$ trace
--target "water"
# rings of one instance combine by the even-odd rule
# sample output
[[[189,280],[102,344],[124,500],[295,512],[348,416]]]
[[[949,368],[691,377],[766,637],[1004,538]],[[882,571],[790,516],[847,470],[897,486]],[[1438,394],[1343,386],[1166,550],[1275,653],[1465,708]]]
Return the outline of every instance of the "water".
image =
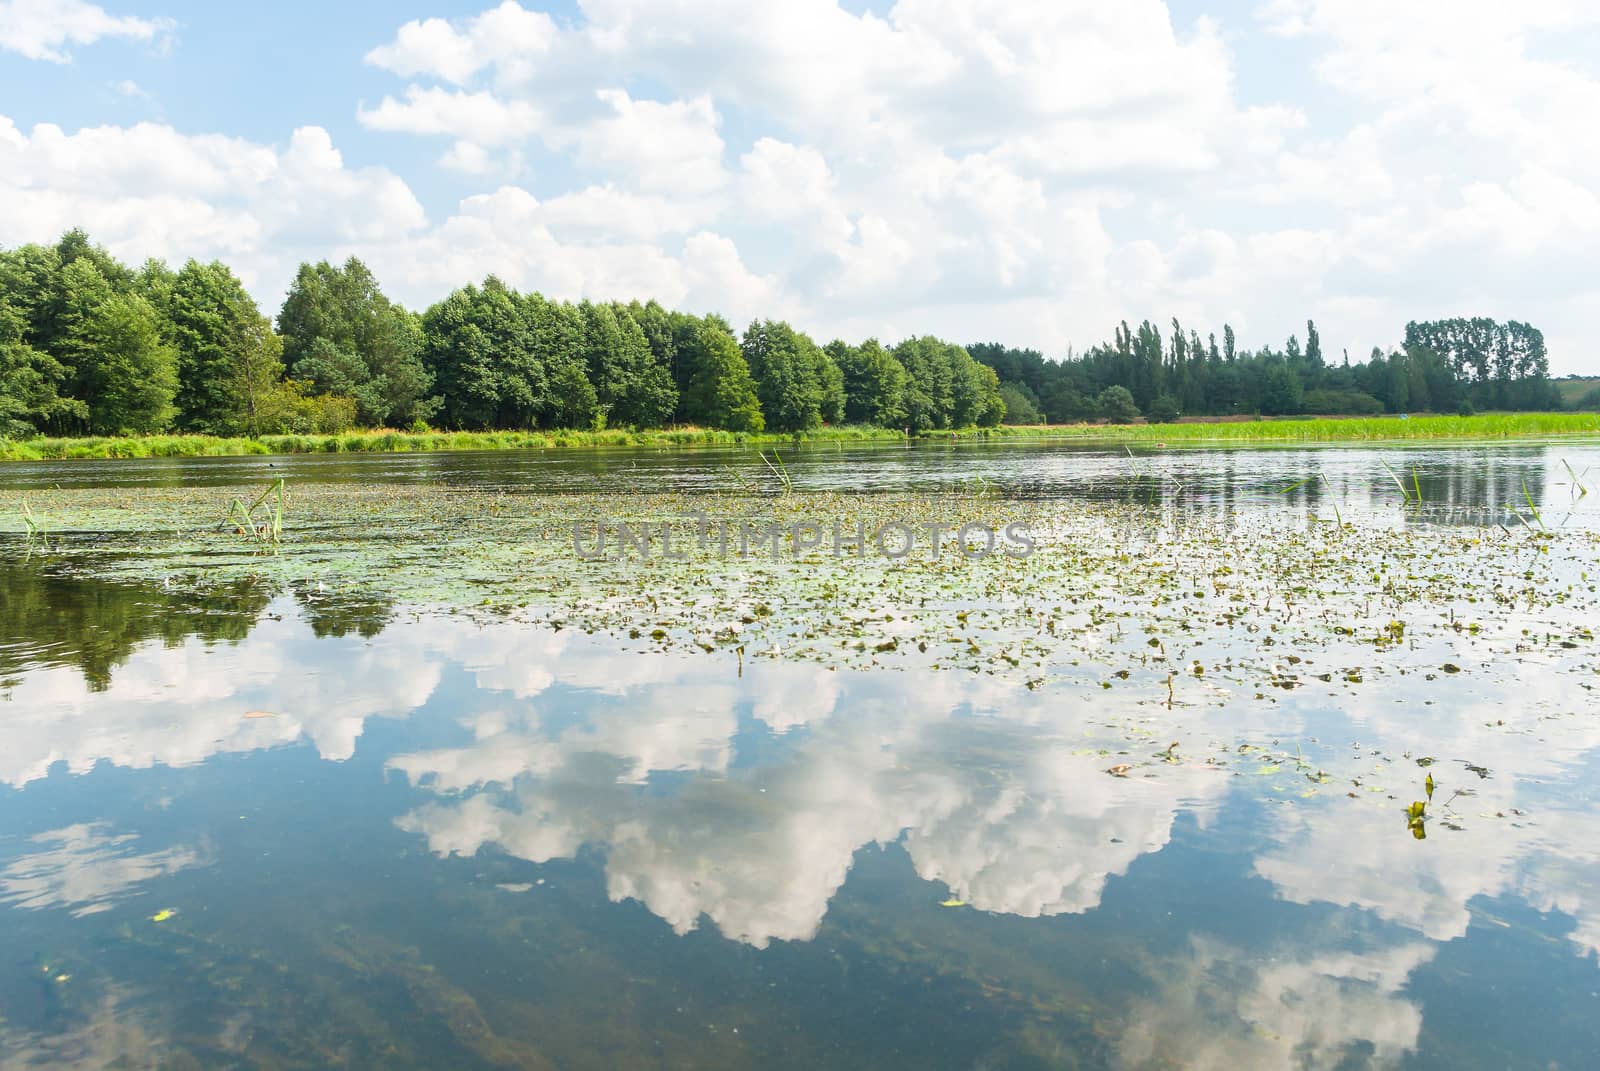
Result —
[[[0,1067],[133,1067],[1590,1068],[1600,1054],[1600,721],[1593,650],[1533,642],[1441,675],[1434,659],[1367,689],[1317,684],[1263,697],[1210,684],[1169,708],[1157,673],[1111,689],[1063,678],[1039,688],[979,673],[832,669],[802,663],[632,649],[604,637],[396,606],[325,608],[241,583],[199,599],[147,583],[55,575],[35,562],[9,562],[0,581]],[[1600,473],[1600,451],[1574,445],[1145,453],[1161,496],[1252,509],[1261,488],[1325,474],[1324,500],[1376,512],[1399,499],[1381,462],[1415,464],[1429,505],[1408,524],[1493,524],[1535,507],[1549,526],[1600,527],[1567,471]],[[789,463],[798,485],[856,491],[946,486],[981,474],[1016,494],[1125,495],[1129,459],[1106,450],[1015,449],[806,452]],[[426,481],[471,488],[694,487],[752,459],[736,454],[278,459],[297,479]],[[263,460],[0,468],[5,492],[30,486],[255,481]],[[1437,783],[1421,841],[1402,810]]]

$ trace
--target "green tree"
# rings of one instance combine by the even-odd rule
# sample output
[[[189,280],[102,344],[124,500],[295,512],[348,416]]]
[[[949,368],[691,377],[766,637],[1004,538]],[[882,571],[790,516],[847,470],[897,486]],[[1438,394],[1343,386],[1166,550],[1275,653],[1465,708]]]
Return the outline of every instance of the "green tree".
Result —
[[[999,395],[1004,407],[1003,423],[1010,425],[1038,425],[1044,422],[1035,400],[1025,385],[1018,383],[1000,383]]]
[[[739,344],[725,324],[708,319],[701,327],[692,343],[692,356],[696,372],[687,391],[686,407],[705,425],[736,431],[757,432],[764,430],[765,421],[754,380]]]
[[[1145,412],[1149,422],[1162,424],[1176,422],[1181,412],[1178,401],[1170,395],[1164,394],[1156,397]]]
[[[24,341],[27,321],[25,315],[0,300],[0,437],[25,437],[63,425],[80,425],[88,421],[88,408],[81,400],[62,397],[59,392],[67,378],[67,368],[49,354],[33,348]]]
[[[150,303],[136,294],[115,294],[80,312],[74,309],[71,345],[81,360],[76,370],[81,397],[87,400],[89,430],[96,435],[151,434],[167,430],[176,411],[172,403],[177,387],[177,355],[171,345],[163,340],[159,318]]]
[[[585,319],[579,308],[569,303],[549,301],[535,292],[523,298],[524,316],[533,330],[533,356],[545,371],[548,384],[547,421],[557,427],[586,429],[596,427],[603,421],[597,390],[588,377],[585,353]]]
[[[812,340],[781,321],[755,321],[746,331],[741,347],[756,384],[766,427],[776,431],[795,432],[813,429],[822,425],[825,394],[831,385],[824,383],[824,367],[832,367],[837,370]],[[843,395],[842,374],[837,387],[839,395]],[[837,404],[829,398],[830,409]]]
[[[405,426],[418,419],[429,419],[441,401],[431,396],[432,380],[421,360],[422,332],[419,318],[387,300],[369,269],[353,256],[340,268],[325,262],[301,265],[279,315],[278,325],[284,341],[284,357],[296,378],[310,382],[314,393],[344,394],[356,399],[360,420],[371,425]]]
[[[256,393],[281,377],[280,347],[260,311],[237,277],[221,262],[203,264],[190,259],[170,280],[159,265],[148,265],[141,277],[153,303],[162,302],[168,323],[165,333],[176,349],[178,362],[177,427],[184,431],[223,434],[247,430],[252,423],[248,410],[260,407]],[[252,395],[239,393],[243,385]]]
[[[1268,415],[1294,415],[1301,411],[1303,389],[1299,378],[1287,362],[1281,359],[1272,362],[1266,371],[1263,382],[1260,403],[1261,412]],[[1295,341],[1291,336],[1291,344]]]
[[[843,421],[893,428],[904,427],[907,415],[905,401],[907,374],[900,362],[875,339],[869,339],[857,347],[837,340],[827,346],[826,351],[840,371],[845,401]]]
[[[1125,424],[1134,422],[1139,418],[1140,413],[1129,390],[1121,385],[1114,385],[1104,389],[1097,398],[1097,407],[1102,418],[1112,424]]]

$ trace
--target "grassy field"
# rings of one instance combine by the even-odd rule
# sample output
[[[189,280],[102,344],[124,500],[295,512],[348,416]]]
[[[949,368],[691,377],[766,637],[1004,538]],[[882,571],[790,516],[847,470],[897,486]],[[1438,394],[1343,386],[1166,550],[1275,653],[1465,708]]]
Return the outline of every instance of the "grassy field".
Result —
[[[1200,421],[1168,424],[1045,426],[1002,428],[990,433],[1005,436],[1091,439],[1096,440],[1177,443],[1229,442],[1296,442],[1535,439],[1556,436],[1600,434],[1600,413],[1490,413],[1471,416],[1437,415],[1403,417],[1370,417]]]
[[[1600,388],[1600,377],[1587,377],[1583,378],[1555,380],[1555,383],[1561,394],[1563,403],[1567,406],[1575,406],[1590,393]]]
[[[826,428],[800,436],[746,433],[696,428],[634,431],[619,429],[596,432],[585,431],[405,432],[384,430],[351,432],[337,435],[286,435],[252,438],[225,438],[201,435],[170,435],[135,437],[0,439],[0,460],[46,460],[112,458],[183,457],[334,453],[375,453],[625,447],[681,447],[752,444],[783,444],[797,440],[855,441],[904,439],[903,433],[894,430],[862,427]]]
[[[338,435],[268,436],[257,439],[185,435],[139,437],[0,439],[0,461],[333,453],[373,453],[484,450],[537,450],[582,447],[639,447],[660,448],[723,445],[772,445],[802,441],[891,441],[905,438],[899,430],[864,427],[824,428],[801,435],[753,434],[704,429],[513,432],[428,432],[364,431]],[[1180,443],[1225,442],[1313,442],[1454,439],[1493,440],[1600,434],[1600,413],[1523,413],[1479,415],[1219,421],[1153,425],[1044,425],[927,432],[929,439],[1045,439]]]

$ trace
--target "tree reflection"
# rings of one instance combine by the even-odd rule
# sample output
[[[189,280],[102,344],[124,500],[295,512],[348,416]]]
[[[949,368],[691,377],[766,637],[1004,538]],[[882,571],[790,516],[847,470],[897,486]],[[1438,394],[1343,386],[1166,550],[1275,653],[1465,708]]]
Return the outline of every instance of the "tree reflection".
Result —
[[[69,573],[58,566],[36,562],[0,562],[0,682],[9,690],[26,667],[70,665],[80,669],[92,691],[105,691],[116,668],[125,663],[138,645],[157,638],[170,648],[193,636],[209,642],[237,643],[247,636],[274,594],[266,583],[255,579],[234,580],[199,591],[170,591],[156,584],[95,579]]]

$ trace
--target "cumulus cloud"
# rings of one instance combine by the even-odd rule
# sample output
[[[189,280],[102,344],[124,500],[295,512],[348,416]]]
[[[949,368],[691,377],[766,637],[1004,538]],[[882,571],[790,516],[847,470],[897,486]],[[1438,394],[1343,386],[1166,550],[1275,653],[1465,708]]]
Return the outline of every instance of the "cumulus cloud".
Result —
[[[961,340],[996,337],[1056,354],[1104,339],[1116,321],[1176,316],[1205,331],[1231,321],[1246,344],[1276,343],[1314,317],[1334,351],[1396,344],[1407,319],[1473,314],[1528,320],[1544,328],[1558,372],[1576,367],[1600,293],[1586,262],[1600,231],[1600,144],[1587,131],[1600,99],[1600,71],[1590,59],[1552,56],[1553,35],[1594,31],[1600,12],[1575,0],[1394,9],[1368,0],[1270,0],[1253,17],[1178,19],[1163,0],[1027,2],[975,6],[950,0],[901,0],[881,13],[848,11],[833,0],[768,5],[592,0],[564,18],[509,0],[463,19],[420,18],[375,35],[366,63],[397,78],[392,90],[355,110],[366,129],[438,142],[433,158],[467,189],[456,202],[433,203],[427,219],[400,176],[348,168],[338,188],[289,183],[266,198],[215,183],[217,135],[168,131],[154,161],[202,159],[197,177],[174,173],[164,201],[131,196],[86,149],[161,140],[141,128],[80,130],[85,170],[53,180],[9,179],[36,191],[0,227],[0,242],[39,237],[46,228],[81,223],[129,255],[230,253],[270,306],[297,256],[363,254],[397,297],[422,305],[489,271],[561,296],[653,298],[734,316],[783,315],[821,337],[938,333]],[[1246,94],[1243,63],[1279,38],[1293,38],[1308,64],[1298,76]],[[485,225],[489,214],[527,226],[525,238]],[[234,146],[225,155],[284,154],[271,146]]]
[[[0,116],[0,234],[5,242],[52,241],[69,227],[82,226],[117,254],[136,262],[152,255],[174,259],[220,257],[237,265],[271,308],[298,259],[320,259],[356,245],[400,238],[425,224],[424,210],[405,182],[386,168],[349,168],[327,132],[317,126],[296,129],[282,148],[219,135],[186,135],[163,123],[89,127],[70,133],[48,122],[23,133],[8,117]]]
[[[68,45],[86,45],[107,38],[151,41],[170,31],[174,25],[170,19],[111,14],[98,5],[81,0],[0,0],[0,49],[15,52],[29,59],[68,64],[72,57],[66,49]]]

